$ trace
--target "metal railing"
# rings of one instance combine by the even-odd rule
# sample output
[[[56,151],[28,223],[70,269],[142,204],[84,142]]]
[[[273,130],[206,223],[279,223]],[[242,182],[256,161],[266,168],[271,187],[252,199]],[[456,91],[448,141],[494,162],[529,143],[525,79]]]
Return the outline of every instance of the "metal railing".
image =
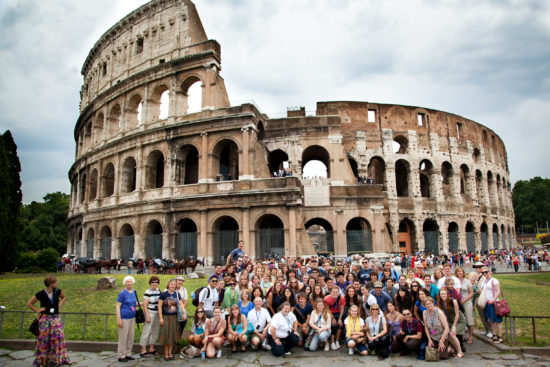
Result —
[[[509,315],[504,318],[505,333],[505,337],[506,343],[513,344],[517,344],[517,336],[516,323],[516,319],[531,319],[532,331],[532,335],[534,344],[536,344],[536,324],[535,319],[550,319],[550,316],[513,316]]]
[[[25,329],[27,331],[31,321],[35,316],[36,318],[36,313],[31,311],[2,310],[0,310],[0,336],[1,338],[4,327],[5,314],[20,314],[19,329],[19,338],[23,338]],[[80,312],[64,312],[60,314],[64,326],[65,324],[65,320],[67,315],[79,315],[83,316],[82,334],[81,340],[86,341],[86,333],[88,317],[91,316],[104,316],[104,324],[103,339],[106,340],[108,339],[108,328],[109,330],[108,321],[108,317],[116,317],[116,314],[112,313],[102,313]],[[26,314],[30,314],[33,316],[26,318]]]

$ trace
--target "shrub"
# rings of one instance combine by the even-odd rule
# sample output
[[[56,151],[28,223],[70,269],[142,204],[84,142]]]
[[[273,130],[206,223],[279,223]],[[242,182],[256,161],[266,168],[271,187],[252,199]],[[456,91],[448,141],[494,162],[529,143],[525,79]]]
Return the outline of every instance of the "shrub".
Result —
[[[32,252],[24,252],[19,255],[19,256],[16,264],[19,272],[26,272],[33,268],[37,268],[37,255]]]
[[[37,263],[38,267],[44,271],[49,272],[55,272],[57,269],[57,264],[59,260],[59,253],[53,247],[49,247],[40,251],[37,257]]]
[[[544,234],[539,237],[541,244],[545,244],[550,243],[550,234]]]

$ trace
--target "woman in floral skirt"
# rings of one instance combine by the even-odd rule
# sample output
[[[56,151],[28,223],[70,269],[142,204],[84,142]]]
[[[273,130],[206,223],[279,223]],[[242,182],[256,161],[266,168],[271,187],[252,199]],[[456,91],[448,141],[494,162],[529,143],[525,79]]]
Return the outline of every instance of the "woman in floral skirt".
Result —
[[[45,289],[35,294],[27,303],[28,307],[38,314],[39,326],[39,334],[36,341],[36,348],[34,366],[46,366],[50,364],[57,365],[71,365],[65,344],[63,326],[62,322],[59,316],[59,310],[66,300],[65,296],[61,290],[57,288],[57,279],[53,276],[48,276],[44,279]],[[40,300],[40,308],[35,307],[34,304]]]

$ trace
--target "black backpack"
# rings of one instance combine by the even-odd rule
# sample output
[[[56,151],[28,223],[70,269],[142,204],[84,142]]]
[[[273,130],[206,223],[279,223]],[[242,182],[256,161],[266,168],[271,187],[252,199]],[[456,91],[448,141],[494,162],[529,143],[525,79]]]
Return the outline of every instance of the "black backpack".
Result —
[[[209,298],[210,296],[210,288],[206,287],[200,287],[194,292],[194,296],[192,302],[192,304],[196,307],[200,306],[199,305],[199,300],[200,292],[205,288],[207,288],[207,297],[205,298]]]

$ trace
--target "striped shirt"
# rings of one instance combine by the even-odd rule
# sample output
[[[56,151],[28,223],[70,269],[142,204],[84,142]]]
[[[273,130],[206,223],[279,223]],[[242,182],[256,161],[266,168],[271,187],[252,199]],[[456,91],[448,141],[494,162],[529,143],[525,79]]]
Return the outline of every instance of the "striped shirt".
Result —
[[[146,290],[143,298],[148,301],[148,307],[147,305],[148,310],[153,311],[158,311],[158,301],[161,293],[160,289],[154,290],[150,288]]]

